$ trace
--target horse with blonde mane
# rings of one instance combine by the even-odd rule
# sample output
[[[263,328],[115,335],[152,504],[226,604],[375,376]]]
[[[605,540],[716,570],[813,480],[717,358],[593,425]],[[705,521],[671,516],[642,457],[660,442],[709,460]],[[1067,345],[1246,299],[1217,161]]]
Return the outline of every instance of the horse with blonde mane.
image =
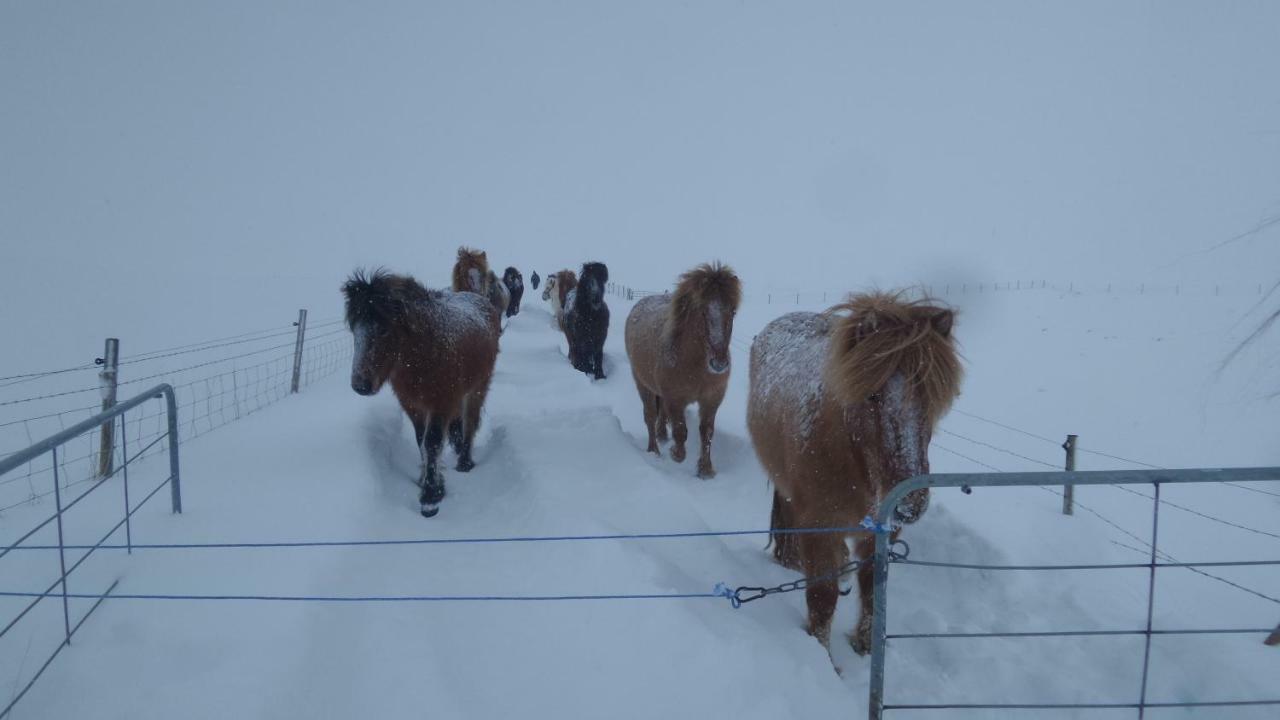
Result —
[[[668,419],[672,425],[675,444],[671,451],[672,459],[679,463],[685,460],[688,431],[685,415],[687,406],[696,402],[699,407],[701,451],[697,471],[698,477],[706,479],[716,476],[710,452],[716,414],[727,390],[731,364],[730,347],[734,318],[741,300],[741,282],[731,268],[718,262],[698,266],[680,276],[674,294],[653,295],[640,300],[628,315],[625,331],[625,342],[634,380],[643,406],[648,439],[648,451],[660,455],[658,441],[666,439]]]
[[[925,300],[908,302],[900,292],[857,295],[823,313],[790,313],[771,322],[752,342],[748,423],[755,450],[775,487],[771,525],[775,558],[811,579],[806,589],[809,633],[829,648],[830,626],[840,592],[838,574],[848,560],[846,537],[854,538],[856,557],[866,560],[874,551],[874,536],[867,532],[785,532],[857,527],[898,482],[929,472],[928,449],[934,428],[958,394],[963,373],[952,335],[954,311]],[[862,614],[850,641],[857,654],[868,653],[873,612],[871,563],[866,562],[857,569]],[[897,529],[919,519],[928,506],[928,489],[909,494],[895,510]]]

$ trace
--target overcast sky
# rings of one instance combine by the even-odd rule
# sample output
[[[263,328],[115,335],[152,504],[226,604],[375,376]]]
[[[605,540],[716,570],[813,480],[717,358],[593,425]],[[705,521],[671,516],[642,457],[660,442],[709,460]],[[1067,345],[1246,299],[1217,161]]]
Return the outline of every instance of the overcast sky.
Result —
[[[1280,2],[759,2],[238,2],[4,2],[0,9],[0,328],[11,341],[0,363],[75,352],[114,327],[119,334],[175,336],[178,322],[198,325],[174,341],[273,324],[303,304],[329,317],[340,310],[336,286],[352,266],[384,264],[442,285],[459,243],[485,247],[496,264],[543,271],[603,259],[619,282],[659,288],[693,263],[717,257],[736,264],[749,288],[853,289],[867,283],[1016,279],[1260,282],[1280,268],[1280,226],[1212,252],[1203,251],[1280,213]]]

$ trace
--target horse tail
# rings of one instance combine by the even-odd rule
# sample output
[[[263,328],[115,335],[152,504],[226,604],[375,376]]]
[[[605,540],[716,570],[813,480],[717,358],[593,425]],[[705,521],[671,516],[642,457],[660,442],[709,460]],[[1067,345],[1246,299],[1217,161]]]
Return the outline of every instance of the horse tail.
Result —
[[[776,533],[777,530],[791,529],[791,521],[786,511],[787,503],[775,489],[772,504],[770,524],[770,537],[765,549],[772,547],[773,554],[776,561],[785,566],[791,565],[796,557],[796,536],[791,533]]]

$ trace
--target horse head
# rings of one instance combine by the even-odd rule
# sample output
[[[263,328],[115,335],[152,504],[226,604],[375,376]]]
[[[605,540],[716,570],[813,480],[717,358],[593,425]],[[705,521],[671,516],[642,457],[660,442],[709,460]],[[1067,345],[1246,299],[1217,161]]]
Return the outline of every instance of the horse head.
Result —
[[[951,336],[954,314],[951,310],[917,302],[905,302],[895,295],[865,295],[832,310],[849,310],[851,314],[837,319],[827,366],[827,381],[844,408],[846,429],[873,482],[883,493],[905,479],[929,473],[928,449],[934,427],[958,393],[961,369]],[[926,489],[909,494],[895,510],[898,521],[911,524],[922,516],[929,502]]]
[[[400,344],[413,325],[412,303],[426,296],[426,290],[410,277],[394,275],[381,268],[368,273],[356,270],[342,287],[346,300],[346,320],[355,343],[351,376],[351,388],[360,395],[372,395],[377,393],[388,378],[398,361]]]
[[[681,276],[672,300],[672,312],[676,325],[681,328],[691,325],[695,328],[694,337],[704,338],[707,371],[716,375],[726,374],[732,365],[730,347],[734,320],[741,298],[741,282],[730,267],[717,262],[700,265]]]

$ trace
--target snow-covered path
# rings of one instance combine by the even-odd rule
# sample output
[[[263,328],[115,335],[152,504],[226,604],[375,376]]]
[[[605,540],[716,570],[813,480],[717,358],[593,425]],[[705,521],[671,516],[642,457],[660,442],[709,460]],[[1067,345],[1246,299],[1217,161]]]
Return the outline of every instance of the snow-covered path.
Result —
[[[834,655],[844,674],[835,673],[825,651],[804,633],[802,592],[733,609],[717,598],[574,602],[308,603],[112,601],[102,608],[19,707],[15,718],[310,717],[748,717],[860,716],[866,703],[866,662],[837,640]],[[605,381],[593,383],[566,365],[562,342],[539,303],[528,303],[506,332],[472,473],[446,472],[449,493],[437,518],[417,515],[413,434],[388,390],[371,400],[350,392],[344,371],[300,395],[183,447],[185,515],[171,517],[160,502],[148,507],[133,529],[140,542],[334,540],[724,530],[766,527],[770,493],[744,431],[746,356],[740,352],[716,439],[717,479],[694,479],[694,468],[644,454],[641,414],[621,345],[627,306],[615,299]],[[85,585],[119,574],[120,592],[327,595],[706,593],[715,583],[769,585],[795,578],[767,557],[762,536],[673,540],[249,550],[142,551],[129,559],[116,556],[85,574]],[[889,657],[890,698],[923,702],[1129,702],[1136,692],[1140,638],[901,642]],[[1137,627],[1145,609],[1145,576],[1090,573],[1038,575],[901,568],[891,584],[891,628],[913,632]],[[1131,561],[1135,558],[1089,517],[1063,518],[1055,497],[1036,489],[940,494],[926,519],[909,531],[920,558],[962,561]],[[1255,637],[1160,644],[1154,654],[1153,696],[1187,698],[1264,697],[1278,661]],[[1004,418],[1036,415],[988,392],[1011,377],[994,331],[1010,320],[1004,309],[961,331],[973,370],[963,407]],[[1174,626],[1265,622],[1267,604],[1239,599],[1206,582],[1167,586],[1161,619]],[[736,333],[742,341],[781,309],[759,305],[744,309]],[[842,634],[854,625],[855,603],[845,602],[835,622]],[[935,451],[935,471],[974,469]],[[61,617],[50,615],[28,629],[40,641]],[[1138,533],[1148,521],[1134,497],[1131,528]],[[1206,607],[1230,607],[1234,617],[1204,619]],[[1260,503],[1249,522],[1265,523],[1275,510]],[[5,678],[22,658],[5,650]],[[1231,660],[1206,671],[1206,653]],[[977,433],[952,416],[957,433]],[[1232,717],[1268,717],[1266,708]],[[1127,508],[1120,496],[1102,507]]]

